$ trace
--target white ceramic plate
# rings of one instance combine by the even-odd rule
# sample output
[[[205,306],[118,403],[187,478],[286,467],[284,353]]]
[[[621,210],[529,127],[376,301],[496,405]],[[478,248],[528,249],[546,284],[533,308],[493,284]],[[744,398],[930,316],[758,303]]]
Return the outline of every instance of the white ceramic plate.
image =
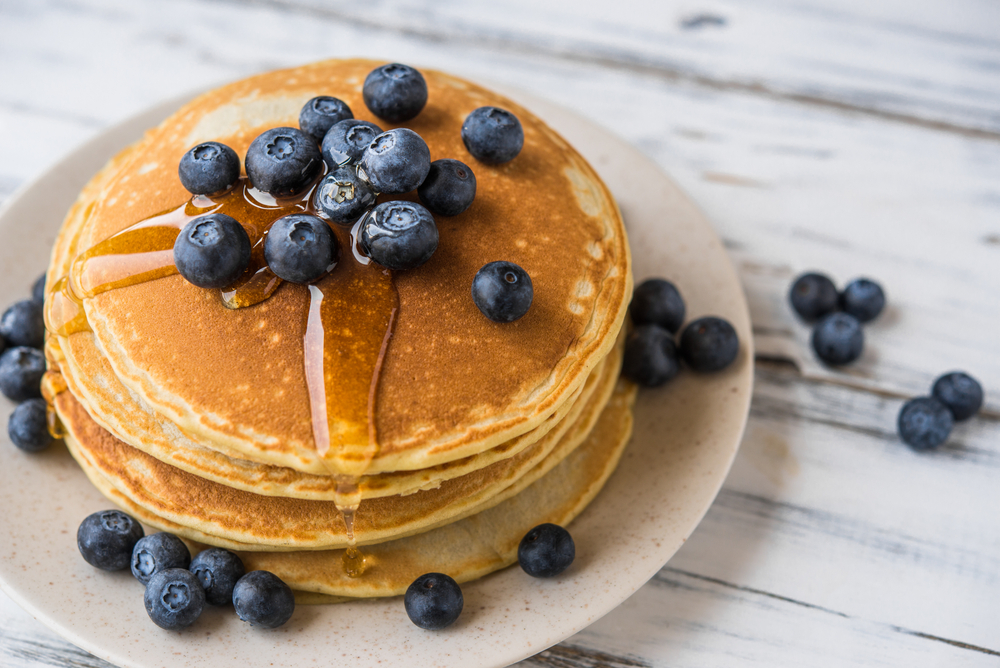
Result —
[[[636,410],[635,435],[614,475],[594,502],[570,527],[577,546],[577,561],[565,575],[550,581],[531,579],[515,567],[463,586],[466,606],[457,624],[442,632],[426,632],[409,623],[399,598],[329,606],[299,606],[289,624],[268,632],[243,625],[231,609],[208,609],[194,626],[183,632],[164,632],[149,621],[143,608],[142,589],[128,571],[109,574],[91,568],[78,554],[74,535],[82,518],[110,505],[89,483],[62,445],[34,457],[16,450],[2,429],[0,448],[0,587],[26,610],[74,644],[113,663],[130,668],[158,668],[164,665],[215,668],[273,665],[415,666],[496,667],[514,663],[569,637],[615,608],[661,568],[693,531],[718,492],[734,458],[748,413],[754,367],[749,313],[737,276],[708,221],[670,179],[633,147],[586,120],[549,102],[514,91],[504,91],[540,116],[576,146],[602,176],[618,200],[629,231],[636,280],[662,275],[676,282],[687,303],[689,319],[711,313],[729,319],[739,334],[742,349],[736,363],[720,374],[698,375],[686,370],[665,388],[641,393]],[[0,295],[10,302],[27,297],[33,280],[44,268],[62,218],[81,187],[106,160],[177,108],[183,100],[171,100],[102,133],[11,198],[0,214]],[[0,397],[7,414],[14,407]]]

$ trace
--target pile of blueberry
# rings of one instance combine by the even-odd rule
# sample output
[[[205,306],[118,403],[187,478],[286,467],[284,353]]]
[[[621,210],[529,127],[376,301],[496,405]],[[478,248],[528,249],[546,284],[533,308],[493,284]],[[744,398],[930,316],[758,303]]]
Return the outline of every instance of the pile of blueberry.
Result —
[[[789,300],[793,309],[805,322],[815,322],[810,343],[817,356],[827,364],[838,366],[854,362],[863,352],[864,337],[861,325],[875,319],[882,311],[885,305],[885,294],[879,284],[867,278],[859,278],[852,281],[840,293],[830,278],[823,274],[811,272],[800,275],[793,283],[789,292]]]
[[[679,373],[681,359],[696,372],[713,372],[727,368],[736,358],[739,351],[739,341],[736,331],[728,321],[714,316],[703,317],[689,323],[681,333],[679,345],[675,344],[674,336],[680,329],[684,321],[686,309],[684,301],[674,284],[664,279],[654,278],[645,281],[635,288],[630,308],[631,317],[635,327],[627,338],[622,370],[625,377],[644,387],[656,387],[664,384]]]
[[[908,400],[901,409],[897,419],[897,427],[901,440],[916,450],[925,450],[934,448],[945,442],[950,434],[955,422],[966,420],[978,412],[983,403],[984,397],[982,386],[972,376],[960,371],[955,371],[940,376],[932,385],[931,396],[919,397]]]
[[[267,232],[263,251],[268,266],[281,280],[307,285],[322,278],[335,268],[341,252],[328,222],[348,228],[357,225],[358,250],[376,263],[393,270],[409,270],[423,265],[434,253],[440,241],[434,215],[456,216],[471,206],[476,194],[476,176],[469,166],[455,159],[432,160],[428,146],[416,132],[405,127],[384,131],[372,122],[356,119],[348,105],[335,97],[323,96],[310,99],[300,111],[299,128],[281,127],[269,129],[254,139],[246,153],[244,165],[251,187],[277,198],[301,195],[317,182],[311,202],[316,214],[294,214],[278,219]],[[179,234],[172,253],[180,274],[199,288],[222,288],[232,284],[248,269],[251,253],[250,238],[237,220],[219,213],[193,218]],[[428,86],[419,71],[397,62],[374,69],[363,82],[363,100],[372,114],[393,124],[416,118],[428,100]],[[472,282],[472,299],[483,314],[497,322],[512,322],[528,312],[534,292],[527,273],[514,263],[504,262],[485,265]],[[468,152],[481,163],[496,165],[514,159],[525,142],[521,123],[511,112],[495,107],[481,107],[468,115],[460,132]],[[195,195],[215,195],[232,188],[240,178],[240,160],[234,149],[217,142],[205,142],[190,149],[180,160],[179,177],[185,188]],[[398,195],[416,190],[421,204],[398,199],[375,204],[379,195]]]
[[[46,369],[46,361],[42,351],[44,344],[44,325],[43,310],[45,275],[36,280],[32,289],[32,298],[16,302],[7,309],[0,318],[0,392],[9,399],[18,403],[8,422],[8,433],[13,443],[22,450],[29,452],[38,452],[48,447],[54,441],[47,428],[46,403],[41,394],[41,381]]]

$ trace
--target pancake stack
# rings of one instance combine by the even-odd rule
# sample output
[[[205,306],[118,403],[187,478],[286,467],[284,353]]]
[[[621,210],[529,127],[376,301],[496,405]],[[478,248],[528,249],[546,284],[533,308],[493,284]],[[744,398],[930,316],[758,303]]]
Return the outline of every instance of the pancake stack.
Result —
[[[372,117],[361,98],[364,77],[381,62],[331,61],[256,76],[200,95],[115,158],[85,186],[58,236],[48,273],[46,352],[50,367],[42,386],[70,450],[98,490],[145,523],[193,542],[237,550],[249,569],[268,569],[314,601],[401,594],[417,575],[436,570],[463,582],[511,564],[523,533],[540,522],[568,523],[592,500],[614,468],[630,434],[634,388],[619,379],[623,320],[632,288],[627,240],[615,202],[591,167],[558,135],[516,103],[449,75],[425,70],[429,101],[418,117],[399,126]],[[272,127],[296,126],[302,104],[318,95],[334,96],[383,129],[406,126],[425,138],[433,159],[455,158],[472,166],[479,187],[471,208],[454,217],[436,217],[441,242],[429,262],[413,270],[393,272],[346,253],[330,276],[310,287],[252,274],[224,291],[197,288],[177,274],[169,251],[181,223],[208,211],[227,211],[259,239],[271,221],[308,205],[308,193],[296,201],[272,200],[242,182],[225,196],[191,197],[177,178],[178,159],[192,146],[205,140],[226,143],[242,157],[253,138]],[[481,266],[496,260],[514,261],[530,274],[536,296],[527,315],[512,323],[494,323],[481,314],[470,297],[471,280]],[[462,143],[460,128],[470,111],[489,104],[514,112],[524,128],[524,149],[509,163],[493,166],[474,161]]]

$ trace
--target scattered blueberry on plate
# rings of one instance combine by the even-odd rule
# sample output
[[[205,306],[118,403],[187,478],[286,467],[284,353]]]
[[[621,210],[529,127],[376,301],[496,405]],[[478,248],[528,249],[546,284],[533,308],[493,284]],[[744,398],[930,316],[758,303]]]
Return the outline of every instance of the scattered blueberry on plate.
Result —
[[[223,191],[231,187],[238,181],[240,174],[240,160],[235,151],[227,145],[218,142],[210,141],[199,144],[188,151],[181,158],[178,169],[179,177],[183,186],[191,193],[206,195]]]
[[[109,571],[122,570],[129,567],[134,547],[144,534],[142,526],[133,518],[118,510],[106,510],[91,514],[79,525],[77,536],[77,542],[80,553],[87,562],[97,568]]]
[[[44,303],[46,275],[44,272],[34,283],[32,287],[32,299],[41,306]]]
[[[678,290],[674,284],[664,279],[652,278],[644,281],[635,287],[630,307],[630,311],[633,322],[637,325],[655,324],[672,333],[676,333],[683,324],[686,309],[685,304]]]
[[[207,602],[215,606],[228,606],[233,604],[233,592],[236,584],[245,573],[245,568],[241,559],[231,551],[220,548],[208,548],[198,553],[191,561],[189,570],[196,575],[204,590]]]
[[[691,322],[683,330],[680,340],[680,354],[685,363],[697,372],[712,372],[724,369],[736,359],[739,351],[739,340],[736,331],[728,321],[714,316],[707,316]]]
[[[431,163],[429,147],[416,132],[406,128],[397,128],[383,133],[374,138],[365,150],[361,157],[359,168],[374,190],[386,194],[397,194],[412,191],[422,184],[429,172]]]
[[[562,573],[571,565],[575,558],[575,544],[569,532],[564,528],[555,524],[545,523],[532,528],[522,539],[518,548],[518,563],[525,572],[532,577],[543,578],[553,577]]]
[[[398,63],[393,63],[378,67],[367,76],[362,89],[364,102],[371,112],[380,118],[393,123],[400,123],[416,117],[426,104],[428,97],[428,87],[422,74],[414,68]]]
[[[313,205],[337,224],[351,225],[376,203],[376,194],[368,183],[359,177],[356,169],[352,166],[339,167],[322,179],[313,197]]]
[[[793,283],[789,292],[789,300],[793,308],[804,321],[811,322],[837,310],[839,303],[839,296],[833,281],[827,276],[817,273],[806,273],[798,277]]]
[[[474,201],[477,183],[473,171],[466,165],[458,160],[448,159],[440,159],[432,162],[428,174],[417,190],[421,202],[433,213],[445,216],[455,216],[465,211]]]
[[[320,96],[310,99],[303,107],[299,116],[299,126],[302,131],[314,138],[317,143],[321,142],[326,134],[333,125],[340,121],[353,118],[353,114],[349,106],[340,99],[329,96]]]
[[[533,286],[529,274],[517,264],[505,261],[495,261],[484,265],[474,277],[471,288],[472,299],[479,310],[488,318],[496,322],[505,323],[512,322],[524,316],[530,308],[533,300]]]
[[[246,173],[253,187],[276,197],[285,197],[299,194],[319,175],[323,164],[322,156],[316,142],[313,138],[297,128],[277,127],[266,131],[253,140],[248,149],[245,158],[245,167]]]
[[[9,399],[16,402],[21,402],[36,398],[41,398],[41,381],[46,369],[46,363],[43,353],[36,348],[20,346],[5,350],[0,357],[0,392]]]
[[[8,424],[8,434],[15,446],[26,452],[39,452],[47,448],[54,440],[48,431],[47,416],[47,407],[44,399],[38,398],[28,400],[18,405],[10,416]]]
[[[859,278],[850,282],[839,295],[839,304],[843,311],[855,317],[860,323],[866,323],[876,318],[883,311],[886,301],[884,291],[878,283],[866,278]]]
[[[393,270],[406,270],[416,268],[430,259],[437,247],[439,238],[436,224],[431,213],[422,205],[405,201],[390,201],[377,205],[364,219],[361,225],[360,244],[365,253],[376,263]]]
[[[900,410],[897,422],[898,433],[903,441],[915,450],[925,450],[934,448],[946,441],[952,429],[954,422],[952,414],[946,405],[934,397],[920,397],[908,400]]]
[[[196,576],[188,570],[180,568],[171,568],[160,571],[152,576],[146,585],[144,596],[144,604],[149,617],[156,625],[168,630],[180,630],[188,627],[200,617],[205,605],[205,594]]]
[[[160,532],[141,538],[134,547],[130,563],[132,573],[139,582],[147,584],[155,574],[164,570],[177,568],[187,569],[191,562],[190,552],[182,540],[172,533]]]
[[[812,333],[811,344],[815,352],[820,359],[830,365],[843,365],[855,361],[863,352],[864,336],[860,323],[854,316],[841,312],[835,312],[826,316],[815,325]]]
[[[932,396],[942,402],[951,412],[955,421],[963,421],[973,416],[982,406],[984,399],[983,389],[979,382],[969,375],[960,371],[954,371],[943,375],[934,382],[932,389]]]
[[[675,377],[680,369],[680,358],[671,333],[658,325],[652,324],[638,325],[627,337],[621,373],[630,380],[644,387],[656,387],[664,384]]]
[[[317,280],[334,268],[339,258],[339,248],[336,237],[327,223],[320,218],[309,214],[293,214],[277,219],[270,228],[264,244],[264,254],[269,268],[279,277],[290,282],[304,284]]]
[[[251,243],[245,230],[236,220],[226,214],[214,213],[198,217],[188,222],[177,237],[173,249],[174,262],[179,272],[187,281],[201,288],[223,288],[233,283],[248,267],[251,254]]]
[[[331,170],[351,162],[359,161],[365,150],[375,137],[383,133],[382,129],[374,123],[358,119],[347,119],[334,124],[328,131],[322,141],[321,148],[323,158]]]
[[[417,578],[407,589],[404,596],[404,607],[409,618],[416,626],[428,630],[441,630],[453,624],[461,614],[464,604],[464,598],[460,587],[456,581],[448,575],[440,573],[427,573]]]
[[[479,108],[470,113],[463,123],[461,134],[464,144],[471,155],[483,163],[494,165],[508,162],[518,155],[523,146],[524,140],[523,128],[515,115],[506,110],[490,106]]]
[[[24,346],[41,349],[44,344],[44,326],[43,306],[32,298],[16,302],[6,309],[0,318],[0,336],[11,346]]]
[[[238,580],[233,590],[233,603],[236,611],[241,620],[255,626],[267,628],[276,628],[288,621],[294,612],[295,604],[293,592],[282,580],[270,572],[259,570],[249,572]]]

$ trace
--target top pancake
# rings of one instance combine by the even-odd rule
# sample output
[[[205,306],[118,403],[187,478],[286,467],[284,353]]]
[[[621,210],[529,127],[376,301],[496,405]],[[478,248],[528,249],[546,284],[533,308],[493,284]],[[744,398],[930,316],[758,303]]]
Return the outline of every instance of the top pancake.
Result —
[[[586,162],[542,122],[511,101],[444,74],[424,70],[429,90],[428,107],[406,125],[426,139],[433,159],[454,158],[470,164],[477,177],[477,200],[458,217],[437,217],[441,242],[433,258],[419,269],[394,273],[400,307],[377,387],[374,418],[379,448],[367,472],[421,469],[484,451],[539,425],[571,396],[611,347],[620,328],[631,289],[630,261],[623,227],[612,197]],[[247,459],[317,474],[328,473],[315,450],[303,361],[303,343],[309,299],[307,287],[285,284],[266,302],[236,311],[225,309],[216,291],[199,289],[176,275],[102,293],[83,302],[96,342],[123,384],[199,444],[242,453]],[[88,213],[69,234],[76,249],[85,249],[140,221],[189,199],[176,174],[180,156],[196,143],[213,139],[230,145],[241,157],[259,132],[278,126],[295,126],[304,101],[320,94],[345,100],[357,116],[386,128],[397,127],[371,116],[361,98],[361,83],[378,62],[354,60],[325,62],[257,76],[212,91],[187,104],[134,147],[99,193],[85,190],[77,210]],[[521,265],[532,278],[535,298],[528,315],[511,324],[492,323],[477,310],[469,294],[472,279],[482,264],[505,259]],[[488,104],[515,112],[524,127],[525,145],[520,155],[505,165],[487,166],[470,157],[459,136],[462,122],[471,111]]]

